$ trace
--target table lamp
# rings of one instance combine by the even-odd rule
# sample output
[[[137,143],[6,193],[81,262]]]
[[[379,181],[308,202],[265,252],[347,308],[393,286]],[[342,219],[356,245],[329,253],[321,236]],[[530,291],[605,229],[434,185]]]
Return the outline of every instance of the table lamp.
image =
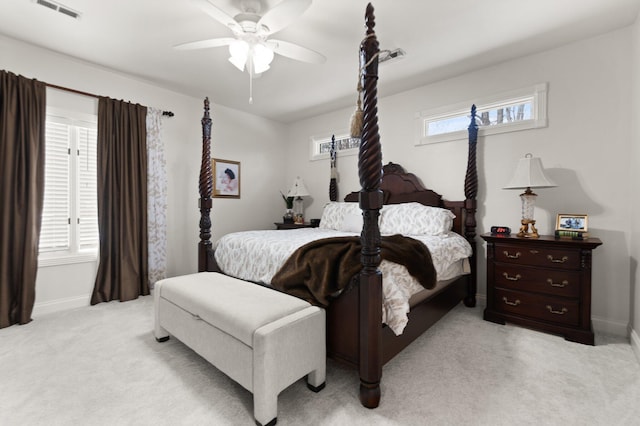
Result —
[[[304,184],[303,180],[298,176],[289,190],[286,197],[295,197],[293,204],[294,219],[294,223],[299,224],[304,224],[304,208],[303,201],[302,197],[310,195]]]
[[[519,160],[515,173],[508,185],[502,189],[521,189],[526,188],[524,193],[520,194],[522,205],[522,213],[521,226],[517,237],[539,238],[538,230],[535,228],[534,211],[535,202],[537,195],[530,190],[533,188],[546,188],[558,186],[545,176],[543,166],[540,158],[531,156],[533,155],[529,153]],[[529,229],[530,225],[531,231]]]

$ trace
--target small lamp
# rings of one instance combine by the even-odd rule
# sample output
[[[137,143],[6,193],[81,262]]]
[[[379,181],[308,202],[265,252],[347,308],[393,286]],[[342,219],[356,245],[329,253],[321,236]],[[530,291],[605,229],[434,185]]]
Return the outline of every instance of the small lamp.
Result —
[[[304,184],[303,180],[298,176],[294,181],[294,182],[287,194],[287,197],[295,197],[293,205],[294,217],[294,223],[299,224],[304,224],[304,208],[303,201],[302,197],[310,195]]]
[[[521,189],[526,188],[524,193],[520,194],[522,205],[522,212],[521,227],[518,234],[519,237],[538,238],[539,236],[537,229],[535,228],[534,211],[535,202],[537,195],[531,191],[531,188],[546,188],[558,186],[545,176],[542,164],[540,158],[531,156],[533,155],[529,153],[519,160],[515,173],[508,185],[502,189]],[[531,225],[531,232],[528,230]]]

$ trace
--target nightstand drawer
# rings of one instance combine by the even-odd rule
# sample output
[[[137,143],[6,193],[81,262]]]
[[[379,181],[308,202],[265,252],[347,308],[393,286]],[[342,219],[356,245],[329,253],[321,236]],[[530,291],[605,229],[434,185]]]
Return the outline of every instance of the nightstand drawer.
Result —
[[[577,300],[571,299],[556,298],[542,295],[496,288],[494,293],[495,297],[494,301],[496,309],[503,312],[545,321],[561,324],[579,326],[579,304]]]
[[[496,263],[494,281],[496,286],[513,290],[528,291],[543,293],[555,296],[572,297],[576,298],[579,297],[580,285],[580,272],[568,271],[557,269],[545,269]]]
[[[533,266],[540,266],[553,268],[572,269],[580,269],[580,250],[549,249],[545,247],[534,247],[532,246],[500,244],[495,246],[495,261],[500,262],[516,264],[523,264]]]

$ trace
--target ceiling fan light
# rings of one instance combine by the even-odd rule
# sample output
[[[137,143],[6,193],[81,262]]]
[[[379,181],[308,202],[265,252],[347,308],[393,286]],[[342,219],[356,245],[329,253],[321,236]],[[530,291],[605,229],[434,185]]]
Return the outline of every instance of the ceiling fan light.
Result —
[[[255,62],[254,65],[254,72],[255,74],[259,74],[264,72],[270,69],[270,65],[266,64],[262,64],[258,62]]]
[[[230,62],[237,68],[241,71],[244,71],[246,60],[246,58],[242,58],[234,57],[233,56],[229,58],[229,62]]]
[[[257,70],[262,68],[265,72],[269,67],[270,63],[274,60],[274,52],[268,47],[262,43],[256,43],[252,48],[252,58],[255,66],[256,72],[263,72]]]
[[[230,56],[229,61],[241,71],[243,71],[246,63],[249,52],[249,46],[247,42],[243,40],[237,40],[229,44],[229,52]]]
[[[267,64],[271,63],[274,57],[274,51],[262,43],[258,43],[253,46],[254,59],[259,60]]]

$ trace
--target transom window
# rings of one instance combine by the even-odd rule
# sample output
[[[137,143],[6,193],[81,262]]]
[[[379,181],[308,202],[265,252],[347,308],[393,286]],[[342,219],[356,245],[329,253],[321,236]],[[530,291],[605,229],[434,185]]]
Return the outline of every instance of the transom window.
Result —
[[[360,138],[352,138],[349,134],[345,133],[335,136],[335,142],[337,154],[342,155],[357,155],[360,144]],[[332,136],[324,137],[312,138],[311,143],[311,160],[328,159],[330,155]]]
[[[510,92],[476,102],[479,133],[485,135],[543,127],[547,126],[546,107],[546,99],[547,87],[546,83],[528,88]],[[464,103],[428,111],[424,111],[418,115],[417,123],[418,133],[416,145],[420,145],[466,138],[470,117],[470,109],[472,102]]]

